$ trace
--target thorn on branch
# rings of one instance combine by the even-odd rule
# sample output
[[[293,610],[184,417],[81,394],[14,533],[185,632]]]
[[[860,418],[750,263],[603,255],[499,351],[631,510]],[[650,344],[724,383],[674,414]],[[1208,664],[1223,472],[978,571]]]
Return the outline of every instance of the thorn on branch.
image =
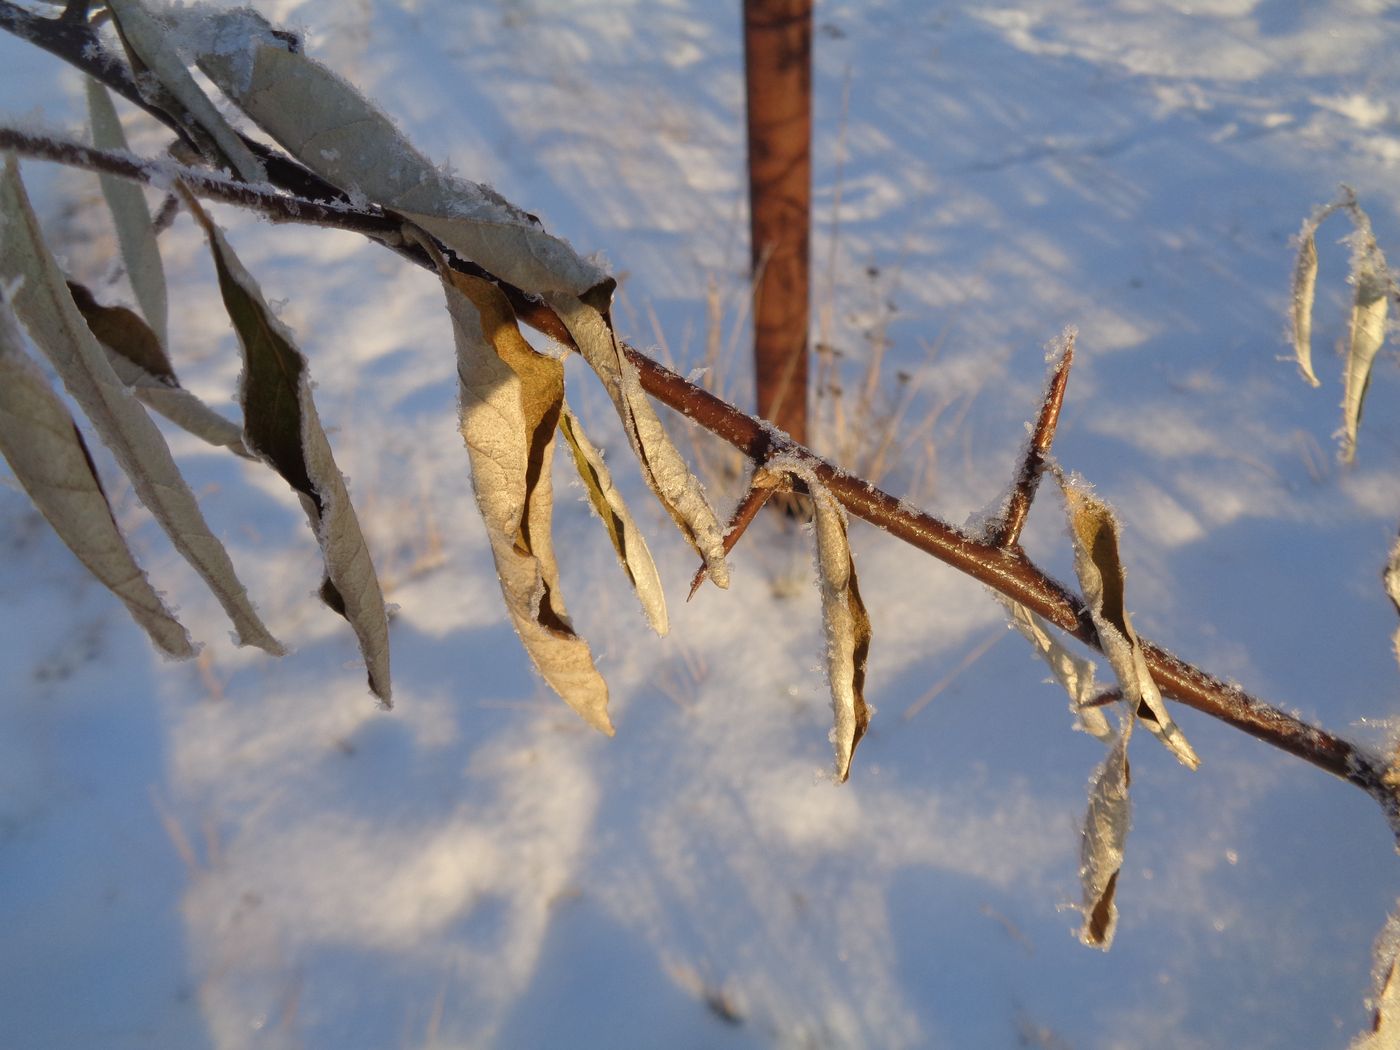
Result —
[[[1007,548],[1017,545],[1040,481],[1055,435],[1073,357],[1076,332],[1071,328],[1066,330],[1062,343],[1063,347],[1053,370],[1032,435],[1011,496],[1002,520],[992,534],[992,542],[998,547]]]

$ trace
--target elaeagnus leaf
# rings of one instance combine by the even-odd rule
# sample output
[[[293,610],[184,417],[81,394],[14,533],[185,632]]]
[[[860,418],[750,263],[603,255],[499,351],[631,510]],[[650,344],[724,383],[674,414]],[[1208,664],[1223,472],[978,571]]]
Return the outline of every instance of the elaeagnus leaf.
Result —
[[[239,426],[218,413],[180,385],[159,340],[138,314],[123,307],[99,304],[85,286],[69,281],[68,287],[79,310],[108,355],[113,370],[143,403],[190,433],[213,445],[227,448],[240,456],[248,456]]]
[[[1055,679],[1065,690],[1069,697],[1071,711],[1075,717],[1075,727],[1105,742],[1113,738],[1113,730],[1103,711],[1090,703],[1095,697],[1095,668],[1091,661],[1075,656],[1055,639],[1045,621],[1024,605],[998,594],[997,598],[1007,610],[1011,624],[1029,641],[1036,653],[1050,669]]]
[[[1359,223],[1364,223],[1353,236],[1354,240],[1351,280],[1354,288],[1349,344],[1344,373],[1343,422],[1341,460],[1351,462],[1355,455],[1357,432],[1375,358],[1385,339],[1391,284],[1384,257],[1371,234],[1363,215]]]
[[[600,378],[615,407],[642,470],[642,475],[684,536],[705,562],[711,579],[721,588],[729,585],[722,530],[701,485],[667,435],[642,387],[634,366],[627,359],[607,322],[596,309],[575,297],[564,294],[545,297],[572,335],[586,362]]]
[[[107,4],[127,48],[184,111],[172,113],[177,119],[188,113],[198,129],[206,133],[240,178],[251,183],[266,182],[266,173],[262,165],[194,80],[170,40],[170,32],[145,6],[142,0],[108,0]],[[144,95],[150,95],[150,88],[144,88],[144,76],[137,75],[136,80]],[[154,97],[149,100],[160,106],[162,99]]]
[[[1133,721],[1130,713],[1124,720],[1108,752],[1091,781],[1088,806],[1081,841],[1082,921],[1080,939],[1085,945],[1106,950],[1111,946],[1117,923],[1116,886],[1124,858],[1124,848],[1131,821],[1130,785],[1131,779],[1127,752]]]
[[[1372,1012],[1372,1023],[1369,1031],[1356,1038],[1350,1045],[1350,1050],[1393,1050],[1400,1042],[1400,910],[1388,918],[1374,945],[1372,976],[1372,991],[1369,1002]]]
[[[107,174],[99,174],[102,191],[113,217],[122,259],[136,300],[160,347],[168,346],[168,311],[166,283],[155,232],[142,188],[134,182]],[[123,152],[128,149],[122,127],[106,89],[91,77],[85,78],[93,142],[97,148]]]
[[[559,428],[571,450],[574,463],[593,509],[605,527],[620,564],[628,576],[650,625],[659,636],[666,636],[670,627],[661,581],[645,540],[613,482],[601,454],[586,436],[579,421],[565,402],[560,417]]]
[[[1194,770],[1200,764],[1196,754],[1171,717],[1148,667],[1125,605],[1125,573],[1120,559],[1118,523],[1108,507],[1081,484],[1072,482],[1061,474],[1059,478],[1064,495],[1075,555],[1075,569],[1103,651],[1118,680],[1130,708],[1182,764]]]
[[[1314,373],[1311,361],[1311,344],[1312,314],[1318,269],[1318,258],[1316,244],[1316,219],[1309,219],[1304,225],[1300,239],[1292,286],[1292,330],[1295,358],[1303,377],[1315,388],[1321,383]]]
[[[216,29],[198,61],[201,68],[247,115],[309,169],[341,189],[391,209],[409,219],[459,254],[513,285],[533,293],[564,292],[578,297],[612,282],[604,270],[580,257],[566,242],[545,232],[535,219],[487,187],[439,170],[411,144],[386,116],[343,79],[307,55],[295,53],[262,22],[244,11],[201,16]],[[229,27],[227,32],[217,31],[221,22]]]
[[[492,283],[452,271],[437,257],[456,343],[461,396],[461,432],[469,454],[475,495],[489,539],[507,611],[526,650],[541,676],[590,726],[610,736],[614,732],[608,713],[608,686],[595,667],[588,645],[574,630],[563,601],[552,538],[552,464],[555,432],[563,414],[563,362],[535,352],[520,334],[510,302]]]
[[[280,655],[282,649],[257,616],[223,546],[209,530],[192,492],[181,476],[162,435],[119,378],[77,308],[56,263],[45,244],[23,188],[15,160],[9,158],[0,185],[0,279],[18,287],[12,299],[15,312],[133,483],[136,494],[169,536],[176,549],[200,573],[233,622],[240,644],[251,644]]]
[[[763,467],[771,475],[788,474],[806,486],[814,508],[813,525],[826,646],[825,665],[832,702],[834,724],[830,737],[835,753],[837,779],[844,783],[849,777],[854,751],[867,730],[873,711],[863,695],[872,633],[870,621],[859,592],[855,567],[847,536],[847,513],[842,505],[811,469],[798,460],[779,458],[768,461]]]
[[[147,580],[120,533],[83,440],[69,412],[23,349],[22,339],[9,304],[0,297],[0,452],[37,508],[83,565],[124,603],[132,617],[164,653],[182,659],[196,654],[189,636]]]
[[[244,414],[244,443],[278,472],[298,494],[324,556],[326,579],[320,592],[325,603],[345,618],[355,632],[365,664],[370,688],[386,705],[391,699],[388,623],[382,592],[342,474],[337,467],[314,405],[306,362],[288,329],[275,317],[252,276],[244,268],[221,231],[182,186],[186,204],[207,235],[216,268],[222,298],[244,353],[244,368],[239,394]]]

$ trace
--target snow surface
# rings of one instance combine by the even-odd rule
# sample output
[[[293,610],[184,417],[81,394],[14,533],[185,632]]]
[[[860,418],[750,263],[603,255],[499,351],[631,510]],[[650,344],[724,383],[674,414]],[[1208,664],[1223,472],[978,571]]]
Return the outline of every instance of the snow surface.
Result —
[[[820,616],[803,539],[764,517],[736,551],[734,587],[681,601],[694,559],[641,488],[601,390],[572,365],[569,389],[649,534],[673,603],[671,637],[652,639],[585,504],[562,488],[556,528],[570,609],[612,684],[616,740],[592,734],[532,675],[501,608],[456,429],[452,340],[436,280],[356,238],[214,210],[309,356],[320,410],[399,614],[392,628],[397,708],[383,714],[365,690],[351,632],[312,598],[321,572],[299,506],[280,478],[173,432],[170,441],[271,626],[297,651],[281,661],[232,647],[219,613],[114,473],[105,477],[138,553],[207,648],[199,664],[166,664],[45,528],[12,481],[0,485],[0,636],[8,683],[0,745],[0,1040],[10,1047],[1343,1047],[1365,1022],[1372,947],[1399,890],[1391,836],[1377,807],[1358,791],[1187,709],[1177,717],[1204,761],[1191,775],[1144,734],[1133,747],[1134,817],[1117,894],[1121,924],[1107,956],[1077,944],[1079,824],[1101,744],[1072,730],[1063,695],[980,587],[860,525],[851,534],[874,631],[867,696],[879,709],[845,786],[830,784]],[[1393,355],[1379,360],[1354,468],[1336,466],[1340,361],[1326,352],[1345,331],[1347,250],[1323,230],[1315,335],[1320,391],[1299,382],[1284,338],[1294,230],[1343,181],[1355,187],[1390,258],[1400,260],[1400,9],[1379,0],[1047,0],[1008,5],[832,0],[818,4],[815,259],[852,390],[878,336],[915,399],[904,425],[917,434],[887,484],[958,522],[1002,492],[1044,381],[1042,346],[1071,322],[1081,333],[1055,454],[1120,510],[1130,606],[1141,634],[1291,710],[1379,746],[1397,709],[1393,612],[1379,578],[1400,514],[1400,390]],[[254,6],[306,29],[309,50],[370,94],[428,156],[498,190],[584,252],[604,250],[623,279],[622,325],[744,398],[743,368],[727,357],[747,260],[738,0],[630,0],[279,0]],[[226,407],[239,369],[201,238],[185,216],[162,240],[171,284],[173,356],[186,386]],[[26,162],[25,175],[61,254],[106,292],[114,244],[94,178]],[[82,126],[81,82],[58,61],[0,37],[6,119]],[[1031,517],[1027,544],[1066,579],[1070,549],[1052,489]],[[718,364],[703,359],[709,279],[727,305]],[[723,454],[676,423],[677,438],[714,468]],[[133,117],[132,148],[154,156],[163,137]],[[840,223],[830,283],[825,262],[839,173]]]

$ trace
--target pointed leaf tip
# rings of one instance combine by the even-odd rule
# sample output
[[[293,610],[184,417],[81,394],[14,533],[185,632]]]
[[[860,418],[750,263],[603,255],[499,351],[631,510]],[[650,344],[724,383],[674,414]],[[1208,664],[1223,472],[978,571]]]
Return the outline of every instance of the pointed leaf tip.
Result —
[[[1075,555],[1075,569],[1104,653],[1133,712],[1144,706],[1153,717],[1143,720],[1149,730],[1187,767],[1194,770],[1200,765],[1198,756],[1172,718],[1152,676],[1125,605],[1125,572],[1119,554],[1119,525],[1110,508],[1083,486],[1058,473],[1065,500]]]
[[[221,295],[244,355],[244,370],[238,395],[244,416],[244,443],[282,476],[299,496],[323,555],[326,576],[321,595],[326,604],[343,616],[355,633],[365,666],[370,690],[388,706],[392,697],[388,619],[381,587],[344,478],[338,468],[314,404],[307,363],[289,331],[273,313],[254,278],[248,273],[222,232],[188,191],[180,187],[187,206],[206,234],[217,273]]]

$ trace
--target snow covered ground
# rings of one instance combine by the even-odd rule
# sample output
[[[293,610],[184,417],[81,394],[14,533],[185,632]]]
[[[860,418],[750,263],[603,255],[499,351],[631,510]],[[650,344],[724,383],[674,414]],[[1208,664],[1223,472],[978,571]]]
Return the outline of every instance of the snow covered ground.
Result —
[[[0,487],[0,652],[8,683],[0,745],[0,1042],[13,1047],[1342,1047],[1366,1024],[1371,942],[1398,895],[1393,841],[1376,807],[1358,791],[1189,710],[1177,716],[1204,763],[1191,775],[1144,734],[1133,745],[1135,823],[1118,891],[1122,925],[1108,955],[1077,944],[1078,826],[1100,744],[1072,730],[1064,699],[979,586],[860,524],[851,531],[875,633],[868,694],[879,710],[847,785],[832,785],[817,599],[804,539],[762,522],[737,552],[735,586],[681,602],[693,561],[628,468],[619,469],[672,597],[672,636],[651,638],[587,506],[563,491],[556,526],[570,608],[612,685],[616,739],[592,734],[533,675],[504,616],[457,433],[451,336],[435,280],[352,236],[269,225],[220,207],[215,215],[309,354],[320,408],[399,612],[393,627],[396,709],[381,713],[365,690],[352,635],[312,597],[321,571],[300,509],[280,478],[172,432],[172,444],[273,630],[296,650],[282,661],[232,647],[219,611],[114,475],[110,486],[137,550],[206,648],[198,664],[167,664],[55,539],[7,475]],[[1377,577],[1400,516],[1400,385],[1392,354],[1378,363],[1355,467],[1336,466],[1340,363],[1330,354],[1349,309],[1343,225],[1322,228],[1317,392],[1281,360],[1293,236],[1305,215],[1348,182],[1371,214],[1381,245],[1400,260],[1400,8],[1380,0],[1098,0],[957,5],[911,0],[818,3],[815,269],[821,330],[842,351],[850,390],[878,340],[914,398],[907,428],[931,421],[885,480],[960,523],[1002,491],[1043,381],[1042,345],[1072,322],[1081,335],[1056,454],[1120,510],[1135,622],[1143,635],[1305,717],[1379,746],[1397,709],[1394,614]],[[618,319],[631,339],[698,366],[707,338],[707,288],[723,300],[722,346],[740,325],[747,245],[738,0],[267,1],[257,9],[305,28],[310,50],[378,100],[428,155],[496,188],[625,277]],[[175,360],[188,387],[226,406],[239,368],[200,235],[186,216],[165,237]],[[100,284],[114,257],[93,177],[26,162],[26,181],[73,266]],[[60,62],[0,37],[5,117],[81,130],[82,84]],[[1027,546],[1065,579],[1073,577],[1057,499],[1047,492],[1032,517]],[[597,383],[571,367],[570,396],[619,465],[629,462]],[[743,336],[710,377],[744,399]],[[675,433],[717,468],[723,451],[676,420]],[[133,143],[155,153],[163,139],[133,116]],[[721,504],[737,495],[716,469],[711,489]]]

